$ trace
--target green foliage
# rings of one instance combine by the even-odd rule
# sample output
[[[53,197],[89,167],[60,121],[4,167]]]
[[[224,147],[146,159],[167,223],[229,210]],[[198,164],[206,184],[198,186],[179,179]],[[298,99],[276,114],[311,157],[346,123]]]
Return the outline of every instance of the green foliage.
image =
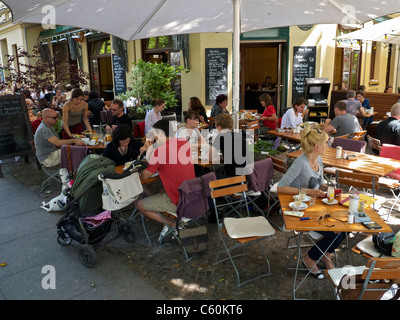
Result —
[[[177,103],[173,86],[172,85],[175,79],[183,68],[181,67],[173,67],[166,63],[156,63],[146,62],[140,59],[139,62],[135,63],[132,69],[130,79],[131,81],[130,86],[132,90],[120,95],[121,99],[126,100],[130,97],[136,97],[140,102],[140,107],[144,104],[151,104],[156,98],[163,98],[166,103],[166,107],[174,107]]]
[[[287,151],[287,147],[283,145],[280,145],[280,139],[278,138],[277,140],[273,141],[265,140],[261,140],[261,139],[256,142],[254,146],[254,152],[259,154],[262,152],[260,151],[268,152],[268,154],[273,155],[279,154],[285,151]]]

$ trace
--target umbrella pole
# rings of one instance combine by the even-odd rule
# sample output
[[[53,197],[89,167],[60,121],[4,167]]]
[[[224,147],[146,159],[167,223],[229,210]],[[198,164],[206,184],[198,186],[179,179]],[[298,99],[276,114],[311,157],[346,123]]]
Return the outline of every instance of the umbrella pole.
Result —
[[[234,122],[234,129],[238,129],[239,125],[239,118],[238,114],[239,110],[239,96],[240,74],[240,33],[241,29],[240,18],[240,8],[242,0],[232,0],[233,6],[234,24],[233,27],[233,100],[232,113],[237,116],[234,116],[235,121]]]

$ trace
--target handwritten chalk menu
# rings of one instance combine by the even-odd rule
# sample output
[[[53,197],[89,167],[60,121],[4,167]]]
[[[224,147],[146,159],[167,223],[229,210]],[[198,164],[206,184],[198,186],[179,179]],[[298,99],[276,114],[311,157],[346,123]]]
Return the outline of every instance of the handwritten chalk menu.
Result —
[[[126,92],[127,88],[126,83],[126,74],[124,66],[124,62],[122,58],[120,56],[113,54],[112,57],[113,66],[114,82],[114,94],[117,95]]]
[[[306,84],[305,78],[315,78],[316,50],[316,46],[298,46],[293,49],[293,71],[292,94],[292,101],[299,97],[304,97]]]
[[[0,97],[0,159],[4,159],[11,158],[18,155],[24,155],[31,151],[30,141],[33,140],[33,136],[32,129],[23,95],[6,96]]]
[[[228,48],[206,48],[205,51],[206,78],[206,105],[213,105],[217,96],[221,94],[227,94],[228,88]]]

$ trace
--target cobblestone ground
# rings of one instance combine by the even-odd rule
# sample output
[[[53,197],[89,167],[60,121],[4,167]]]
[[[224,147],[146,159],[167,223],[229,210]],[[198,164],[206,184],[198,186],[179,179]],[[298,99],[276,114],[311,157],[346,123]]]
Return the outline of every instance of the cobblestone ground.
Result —
[[[101,268],[101,250],[107,250],[118,260],[127,265],[130,269],[163,293],[170,299],[204,299],[283,300],[293,299],[294,270],[288,269],[288,265],[294,267],[297,261],[295,250],[286,248],[288,239],[293,236],[293,232],[287,232],[277,231],[275,235],[268,237],[262,242],[270,261],[272,274],[268,276],[238,288],[236,284],[236,276],[233,268],[229,261],[214,266],[216,252],[222,248],[217,230],[216,224],[208,224],[209,240],[209,247],[207,251],[197,255],[191,261],[186,262],[175,240],[160,248],[156,245],[157,234],[161,229],[161,225],[148,220],[146,224],[148,232],[155,235],[152,239],[152,245],[148,245],[140,223],[135,224],[136,241],[130,244],[121,238],[115,240],[99,249],[96,267]],[[48,193],[39,194],[40,185],[44,178],[44,173],[37,170],[32,160],[27,165],[23,161],[3,163],[3,171],[12,175],[26,185],[44,201],[48,201],[60,193],[59,185],[51,183]],[[327,300],[334,299],[333,291],[328,279],[319,280],[309,276],[304,282],[296,294],[296,298]],[[262,271],[265,265],[257,247],[250,247],[246,256],[237,259],[237,264],[241,274],[246,278]],[[389,223],[394,231],[400,230],[400,213],[394,210]],[[340,266],[348,264],[344,248],[338,248],[337,253]],[[366,260],[357,254],[350,253],[353,265],[364,264]],[[278,225],[282,225],[282,217],[276,214],[269,218]],[[387,190],[381,190],[379,195],[392,198],[391,193]],[[299,278],[303,279],[306,271],[300,271]],[[382,214],[387,209],[381,209]]]

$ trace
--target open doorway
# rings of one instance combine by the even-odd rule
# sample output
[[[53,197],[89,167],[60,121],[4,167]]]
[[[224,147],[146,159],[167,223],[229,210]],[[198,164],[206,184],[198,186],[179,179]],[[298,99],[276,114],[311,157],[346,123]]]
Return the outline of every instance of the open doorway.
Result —
[[[90,56],[90,72],[91,90],[92,90],[98,93],[100,97],[107,101],[113,100],[114,98],[112,65],[111,56],[111,52],[110,37],[109,36],[98,39],[88,39],[89,48]]]
[[[286,42],[251,42],[247,43],[241,43],[241,100],[243,109],[257,109],[261,114],[264,110],[259,101],[259,96],[267,92],[272,99],[278,115],[279,116],[281,110],[284,105],[286,94],[286,90],[283,90],[283,83],[286,83],[286,54],[287,50]]]

